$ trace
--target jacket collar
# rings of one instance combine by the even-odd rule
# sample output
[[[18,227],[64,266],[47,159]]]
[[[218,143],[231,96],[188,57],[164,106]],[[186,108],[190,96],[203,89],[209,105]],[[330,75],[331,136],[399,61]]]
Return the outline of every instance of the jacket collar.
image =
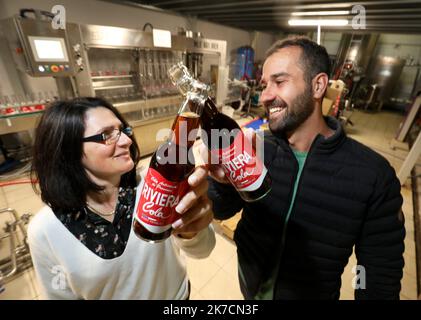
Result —
[[[316,136],[311,146],[310,151],[316,153],[330,153],[334,151],[345,141],[346,135],[340,122],[335,118],[328,116],[324,118],[327,124],[335,133],[331,136],[326,138],[320,134]],[[283,149],[291,149],[288,141],[285,135],[274,135],[276,140]]]
[[[333,135],[327,138],[319,134],[316,137],[313,143],[311,148],[315,150],[315,152],[320,153],[330,153],[334,151],[345,141],[346,135],[344,130],[340,122],[336,118],[330,117],[324,117],[327,124],[334,131]]]

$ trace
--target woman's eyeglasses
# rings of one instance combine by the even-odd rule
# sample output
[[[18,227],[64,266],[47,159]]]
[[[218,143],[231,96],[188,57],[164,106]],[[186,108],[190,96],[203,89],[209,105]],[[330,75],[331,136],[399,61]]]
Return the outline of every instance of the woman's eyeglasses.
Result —
[[[83,138],[82,141],[85,142],[93,142],[104,143],[108,145],[116,143],[120,137],[122,132],[126,135],[130,137],[133,133],[133,129],[130,127],[126,127],[124,128],[112,129],[114,130],[108,132],[104,132],[99,134]]]

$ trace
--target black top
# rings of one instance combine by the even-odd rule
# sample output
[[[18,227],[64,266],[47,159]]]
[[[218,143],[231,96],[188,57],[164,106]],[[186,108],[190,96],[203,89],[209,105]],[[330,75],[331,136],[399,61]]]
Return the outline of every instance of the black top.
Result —
[[[113,222],[111,223],[92,211],[85,207],[79,209],[72,212],[67,212],[59,211],[55,212],[56,217],[63,223],[68,230],[90,250],[103,259],[111,259],[120,256],[124,251],[130,234],[132,218],[135,202],[136,188],[120,188]]]
[[[365,268],[365,289],[355,290],[355,299],[398,299],[404,262],[403,257],[405,232],[401,206],[403,201],[400,192],[400,184],[392,167],[384,158],[369,148],[346,136],[339,122],[333,118],[326,118],[327,124],[335,131],[334,135],[326,139],[319,134],[312,144],[301,175],[293,208],[285,229],[285,218],[292,198],[294,183],[298,170],[298,164],[286,139],[268,133],[264,141],[264,161],[273,180],[271,192],[261,200],[251,203],[245,203],[231,186],[219,184],[210,178],[209,193],[216,219],[227,219],[243,208],[243,213],[235,232],[234,239],[236,243],[239,262],[240,287],[246,299],[254,299],[271,278],[275,279],[274,298],[279,299],[338,299],[341,286],[341,276],[354,247],[358,263]],[[354,278],[354,274],[346,278]]]

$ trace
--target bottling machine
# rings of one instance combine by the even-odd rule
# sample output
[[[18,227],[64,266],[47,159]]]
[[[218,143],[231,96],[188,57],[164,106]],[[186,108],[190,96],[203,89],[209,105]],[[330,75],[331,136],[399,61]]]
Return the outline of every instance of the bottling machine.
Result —
[[[194,38],[193,34],[173,35],[162,30],[147,31],[108,26],[90,25],[67,23],[65,29],[53,29],[50,14],[34,10],[21,10],[20,14],[0,22],[4,43],[9,45],[0,52],[3,59],[9,67],[12,78],[17,79],[14,84],[17,94],[13,99],[4,98],[0,101],[2,117],[0,121],[0,134],[28,130],[35,127],[37,119],[49,101],[58,98],[67,98],[81,96],[95,96],[102,97],[112,102],[134,128],[134,133],[140,143],[141,155],[151,154],[160,142],[155,139],[158,129],[169,128],[181,102],[181,97],[168,80],[167,69],[180,60],[187,65],[194,75],[212,86],[217,104],[222,105],[226,95],[227,82],[226,57],[226,42],[198,37]],[[33,85],[40,78],[55,79],[44,86],[44,94],[34,93]]]

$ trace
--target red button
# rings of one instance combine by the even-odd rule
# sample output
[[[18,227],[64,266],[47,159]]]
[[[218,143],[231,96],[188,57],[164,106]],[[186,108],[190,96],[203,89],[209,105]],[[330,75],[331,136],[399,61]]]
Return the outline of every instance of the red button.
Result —
[[[12,107],[8,107],[7,109],[6,107],[6,114],[8,114],[8,115],[17,113],[17,110],[16,109]]]
[[[30,112],[32,111],[30,106],[22,106],[21,108],[20,106],[20,111],[26,113],[26,112]]]
[[[59,71],[59,67],[55,65],[52,65],[51,67],[51,71],[54,72],[58,72]]]

